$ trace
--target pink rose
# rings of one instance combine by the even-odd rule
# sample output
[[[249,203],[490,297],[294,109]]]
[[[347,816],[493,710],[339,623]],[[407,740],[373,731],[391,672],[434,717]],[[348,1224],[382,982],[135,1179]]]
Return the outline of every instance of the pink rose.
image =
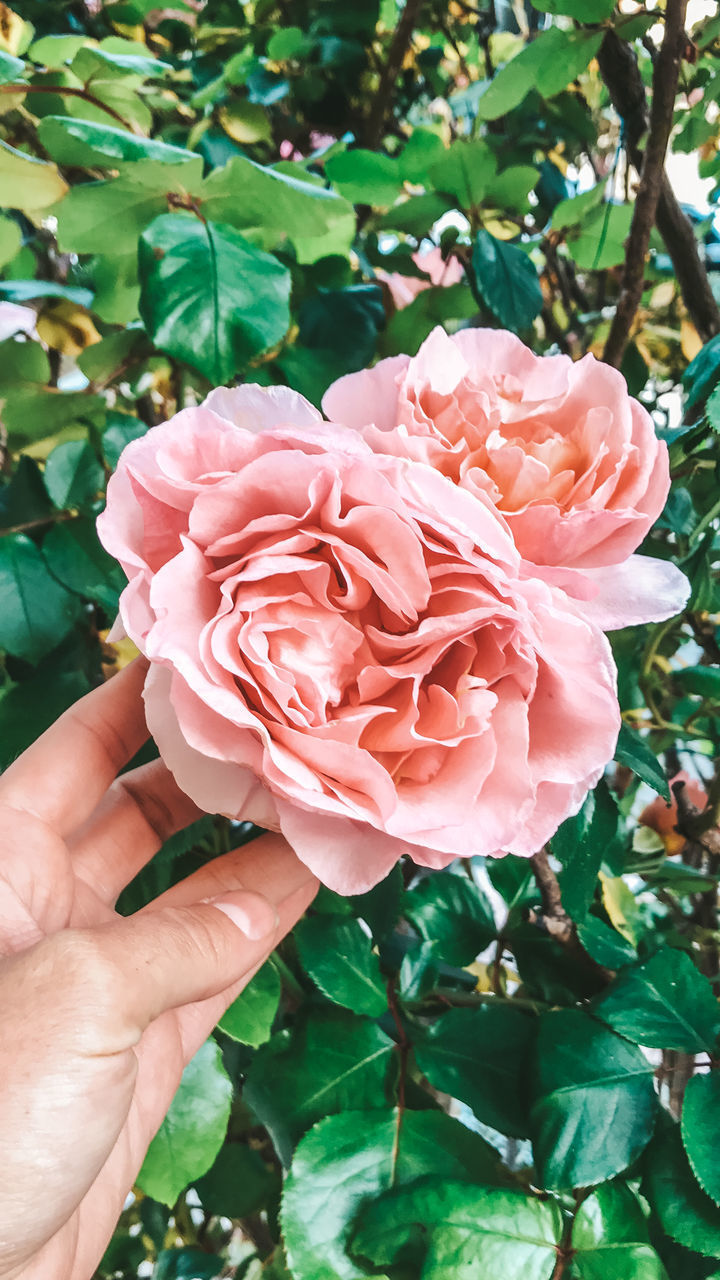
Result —
[[[439,246],[423,252],[417,252],[412,255],[412,261],[429,276],[429,280],[405,276],[398,272],[389,273],[380,268],[376,272],[376,277],[387,284],[397,311],[407,306],[422,292],[433,286],[447,287],[461,282],[464,274],[462,265],[457,258],[451,257],[445,260]]]
[[[403,852],[425,866],[442,867],[456,857],[508,851],[530,856],[580,804],[613,753],[619,725],[614,666],[605,638],[558,589],[521,573],[520,558],[503,520],[484,494],[466,492],[424,464],[376,455],[358,435],[321,421],[313,408],[288,389],[245,387],[214,392],[201,408],[184,411],[125,448],[98,526],[104,546],[121,561],[129,579],[120,606],[126,631],[152,662],[145,692],[148,726],[179,785],[203,807],[279,830],[327,885],[344,893],[362,892],[380,880]]]
[[[623,375],[589,355],[575,363],[563,355],[538,357],[510,332],[467,328],[450,337],[437,327],[412,359],[403,355],[382,361],[372,369],[341,378],[330,387],[322,404],[327,416],[360,432],[376,451],[425,461],[470,492],[487,494],[507,521],[520,554],[531,564],[555,571],[542,575],[593,606],[595,620],[606,628],[671,616],[681,609],[687,597],[687,583],[676,566],[642,557],[627,561],[662,511],[670,485],[667,447],[657,439],[650,415],[628,393]]]

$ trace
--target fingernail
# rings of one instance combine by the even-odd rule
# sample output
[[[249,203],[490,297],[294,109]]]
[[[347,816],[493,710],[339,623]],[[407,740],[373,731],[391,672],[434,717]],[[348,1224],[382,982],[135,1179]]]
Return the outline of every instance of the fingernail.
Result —
[[[211,905],[226,916],[251,940],[260,940],[275,932],[279,923],[279,916],[273,904],[262,895],[251,891],[243,891],[231,897],[213,898],[205,900]]]

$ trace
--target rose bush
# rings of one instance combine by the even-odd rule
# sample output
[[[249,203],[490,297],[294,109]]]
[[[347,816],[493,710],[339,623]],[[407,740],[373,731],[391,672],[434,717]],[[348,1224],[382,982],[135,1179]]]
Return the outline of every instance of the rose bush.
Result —
[[[214,392],[201,408],[186,411],[128,446],[108,489],[108,507],[98,523],[103,543],[129,574],[120,609],[127,632],[152,662],[145,693],[149,728],[178,782],[202,807],[280,830],[324,883],[341,892],[361,892],[380,880],[403,852],[422,865],[442,867],[459,855],[535,852],[580,803],[612,755],[619,726],[614,667],[605,636],[578,613],[565,593],[521,572],[521,560],[504,520],[483,491],[469,492],[420,462],[377,455],[360,437],[327,423],[296,392],[249,387]]]

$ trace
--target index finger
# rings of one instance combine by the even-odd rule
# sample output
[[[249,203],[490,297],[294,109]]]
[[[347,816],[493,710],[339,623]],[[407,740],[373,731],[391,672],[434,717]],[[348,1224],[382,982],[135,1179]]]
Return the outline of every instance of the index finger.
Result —
[[[122,671],[75,703],[29,748],[0,777],[0,801],[5,805],[34,815],[65,837],[88,818],[119,771],[136,753],[148,737],[141,694],[147,670],[145,659],[136,659]]]

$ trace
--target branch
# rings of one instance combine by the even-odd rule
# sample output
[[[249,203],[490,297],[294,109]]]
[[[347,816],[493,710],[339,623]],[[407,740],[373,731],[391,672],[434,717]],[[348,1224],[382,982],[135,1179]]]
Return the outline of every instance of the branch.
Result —
[[[0,87],[0,94],[12,94],[16,95],[32,93],[57,94],[64,96],[74,96],[82,99],[95,106],[117,121],[128,132],[139,133],[132,122],[128,123],[117,111],[103,102],[85,89],[75,87],[30,85],[21,85],[5,84]]]
[[[655,223],[657,207],[661,191],[665,160],[673,118],[673,114],[681,61],[686,44],[685,23],[687,0],[667,0],[663,41],[653,69],[653,89],[649,131],[627,245],[624,273],[617,306],[603,354],[604,361],[617,368],[621,362],[642,296],[646,261],[652,227]]]
[[[574,936],[574,926],[572,920],[563,907],[559,882],[549,863],[547,851],[543,848],[529,860],[540,894],[543,913],[543,921],[549,934],[564,945],[572,944]]]
[[[667,177],[663,172],[656,212],[656,223],[670,257],[687,310],[704,343],[720,331],[720,311],[711,290],[706,270],[701,258],[691,222],[682,211]],[[642,170],[643,158],[639,143],[648,127],[648,115],[646,95],[636,56],[629,42],[624,41],[611,29],[607,29],[598,56],[600,69],[614,107],[623,122],[625,147],[630,161],[638,172]]]
[[[414,28],[421,6],[422,0],[406,0],[405,7],[389,47],[387,59],[380,76],[379,86],[373,101],[365,130],[365,145],[371,149],[376,149],[380,144],[387,115],[389,110],[392,91],[406,55],[410,47]]]

